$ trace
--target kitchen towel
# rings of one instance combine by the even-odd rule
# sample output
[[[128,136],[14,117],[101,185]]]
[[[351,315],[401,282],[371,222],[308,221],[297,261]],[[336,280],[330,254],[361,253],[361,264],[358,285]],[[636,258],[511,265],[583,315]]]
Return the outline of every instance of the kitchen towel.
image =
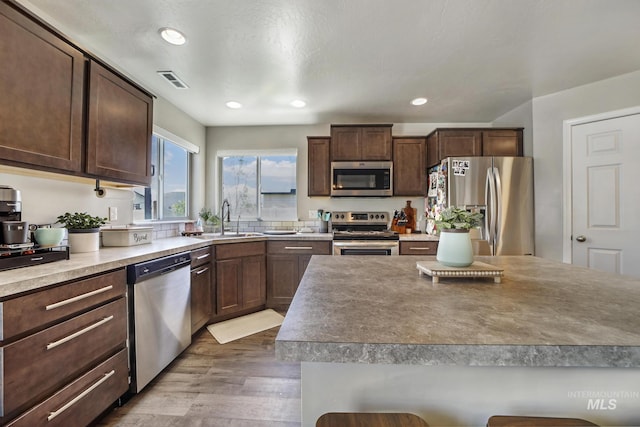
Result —
[[[267,309],[262,311],[254,313],[237,318],[213,324],[207,326],[207,329],[220,344],[224,344],[259,332],[281,325],[284,319],[284,317],[271,309]]]

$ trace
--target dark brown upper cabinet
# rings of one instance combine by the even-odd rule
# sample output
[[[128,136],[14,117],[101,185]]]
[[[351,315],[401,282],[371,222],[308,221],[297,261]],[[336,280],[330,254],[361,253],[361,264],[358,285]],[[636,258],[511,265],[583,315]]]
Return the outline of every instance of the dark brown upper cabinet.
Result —
[[[308,136],[308,196],[330,196],[331,185],[330,154],[330,137],[318,137]]]
[[[427,138],[427,167],[437,165],[442,159],[449,157],[476,156],[523,156],[523,128],[440,128],[433,131]]]
[[[394,187],[393,192],[394,196],[426,196],[426,137],[408,137],[393,137],[393,146],[394,178],[393,183]]]
[[[90,70],[88,105],[87,160],[87,173],[100,177],[134,184],[149,185],[151,174],[151,135],[153,122],[152,99],[148,94],[136,88],[96,62],[90,61]]]
[[[359,161],[392,160],[392,147],[391,124],[382,124],[380,125],[331,125],[331,161]]]
[[[2,1],[0,7],[0,63],[2,67],[0,78],[0,162],[11,165],[70,173],[82,172],[83,140],[82,128],[83,108],[83,96],[85,61],[83,53],[71,46]]]
[[[49,26],[14,3],[0,2],[0,61],[2,68],[0,81],[0,163],[26,168],[146,186],[150,183],[150,156],[153,104],[151,95],[115,72],[91,54],[80,49]]]

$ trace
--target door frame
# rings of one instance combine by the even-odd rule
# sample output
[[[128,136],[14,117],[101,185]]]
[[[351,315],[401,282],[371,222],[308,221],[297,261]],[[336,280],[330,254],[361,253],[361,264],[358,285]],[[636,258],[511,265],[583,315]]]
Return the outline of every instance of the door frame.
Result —
[[[563,122],[563,223],[563,262],[567,263],[571,263],[572,257],[572,219],[573,215],[572,208],[572,146],[573,126],[623,117],[638,114],[640,114],[640,106],[636,106],[629,108],[611,111],[588,116],[565,120]]]

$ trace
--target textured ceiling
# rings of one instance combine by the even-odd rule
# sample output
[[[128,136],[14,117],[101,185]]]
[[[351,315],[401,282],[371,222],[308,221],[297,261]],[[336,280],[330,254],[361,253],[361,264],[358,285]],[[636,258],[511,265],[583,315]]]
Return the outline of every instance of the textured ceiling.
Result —
[[[338,0],[18,0],[81,45],[205,125],[304,124],[350,122],[488,122],[535,97],[640,69],[640,0]],[[159,27],[171,26],[185,32],[189,42],[179,47],[166,44],[158,35]],[[187,90],[176,90],[155,73],[160,70],[172,70],[191,87]],[[430,101],[421,107],[411,106],[408,101],[422,95]],[[306,100],[308,107],[298,110],[288,105],[295,98]],[[224,104],[231,99],[243,103],[244,109],[230,110]]]

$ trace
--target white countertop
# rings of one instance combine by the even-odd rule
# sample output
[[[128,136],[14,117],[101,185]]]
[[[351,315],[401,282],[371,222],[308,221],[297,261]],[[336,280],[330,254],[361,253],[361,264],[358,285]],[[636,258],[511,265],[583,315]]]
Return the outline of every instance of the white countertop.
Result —
[[[210,245],[254,241],[277,240],[332,240],[332,233],[299,233],[290,235],[239,237],[221,237],[217,235],[207,235],[196,237],[175,237],[156,240],[149,244],[123,247],[101,247],[99,251],[94,252],[71,254],[69,260],[60,261],[8,270],[0,272],[0,299],[35,290],[52,285],[124,267],[128,265],[199,248]]]

